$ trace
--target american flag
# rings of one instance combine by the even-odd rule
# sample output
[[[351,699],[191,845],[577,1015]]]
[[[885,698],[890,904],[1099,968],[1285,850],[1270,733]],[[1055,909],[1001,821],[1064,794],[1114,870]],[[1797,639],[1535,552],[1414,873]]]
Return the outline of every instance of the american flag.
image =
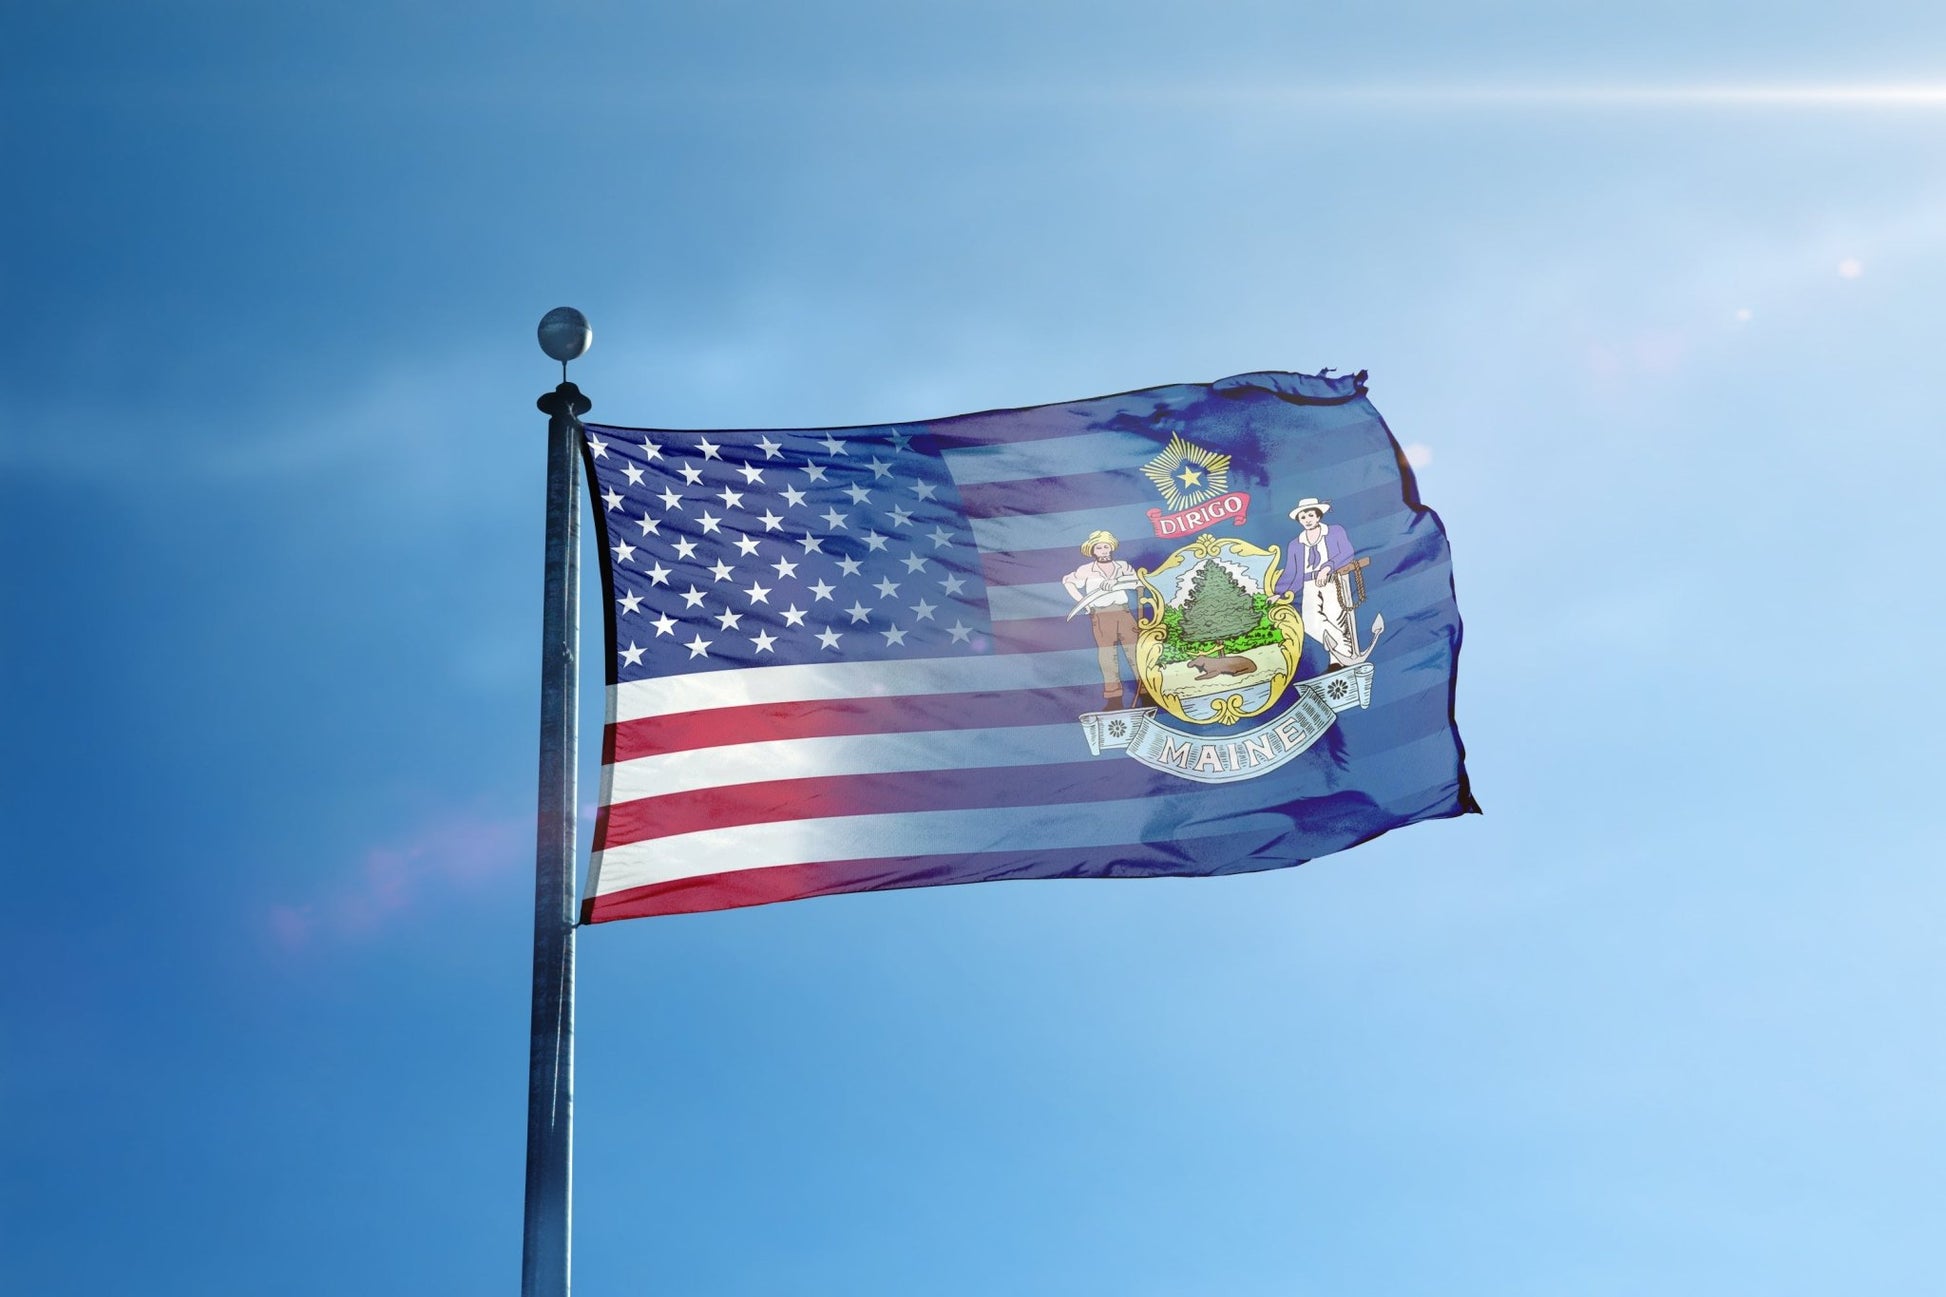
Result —
[[[1473,810],[1450,710],[1458,631],[1443,535],[1358,378],[1261,374],[1072,403],[914,423],[837,429],[701,432],[586,425],[583,447],[603,554],[608,697],[600,809],[583,917],[587,922],[739,906],[838,892],[1002,879],[1227,873],[1298,863],[1412,820]],[[1231,479],[1264,501],[1249,530],[1265,546],[1289,540],[1288,503],[1330,492],[1374,559],[1370,580],[1385,590],[1400,682],[1348,732],[1266,778],[1207,787],[1090,747],[1078,718],[1105,706],[1098,650],[1060,579],[1084,561],[1079,543],[1099,529],[1118,537],[1117,558],[1152,568],[1183,542],[1156,537],[1150,513],[1162,506],[1152,465],[1175,437],[1231,455]]]

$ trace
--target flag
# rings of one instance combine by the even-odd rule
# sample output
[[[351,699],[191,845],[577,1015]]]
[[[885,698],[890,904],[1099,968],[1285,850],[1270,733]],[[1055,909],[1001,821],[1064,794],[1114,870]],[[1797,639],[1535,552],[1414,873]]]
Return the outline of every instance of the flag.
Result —
[[[1254,374],[1069,403],[909,423],[811,430],[681,431],[586,425],[584,449],[603,559],[607,692],[601,795],[583,921],[710,910],[842,892],[1012,879],[1226,874],[1299,864],[1418,820],[1475,812],[1452,710],[1461,629],[1444,532],[1358,375]]]

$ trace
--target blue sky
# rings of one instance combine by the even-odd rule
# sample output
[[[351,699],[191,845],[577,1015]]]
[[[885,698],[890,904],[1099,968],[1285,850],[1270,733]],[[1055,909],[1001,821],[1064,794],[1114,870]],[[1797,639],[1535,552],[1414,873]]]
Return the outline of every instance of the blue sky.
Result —
[[[585,309],[597,342],[573,373],[606,421],[725,428],[899,421],[1274,368],[1361,368],[1449,528],[1467,633],[1458,711],[1484,816],[1412,828],[1302,869],[1226,879],[1014,884],[857,896],[592,929],[581,939],[576,1286],[592,1293],[1675,1294],[1923,1291],[1939,1272],[1945,1068],[1935,802],[1942,695],[1930,648],[1946,625],[1932,553],[1942,451],[1938,304],[1946,294],[1946,17],[1933,6],[1392,4],[1341,12],[1272,5],[73,5],[9,13],[0,47],[12,199],[0,212],[8,842],[0,1085],[0,1285],[13,1293],[510,1292],[518,1282],[544,424],[531,402],[557,379],[531,332],[552,305]],[[584,788],[593,789],[599,674],[589,657]]]

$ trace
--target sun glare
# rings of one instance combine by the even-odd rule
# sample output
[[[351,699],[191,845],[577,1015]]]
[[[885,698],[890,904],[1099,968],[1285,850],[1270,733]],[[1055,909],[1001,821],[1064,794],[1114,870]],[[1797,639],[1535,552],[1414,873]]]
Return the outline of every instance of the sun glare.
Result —
[[[1601,103],[1682,104],[1891,107],[1922,106],[1946,106],[1946,84],[1914,84],[1868,85],[1752,85],[1604,87],[1568,88],[1539,92],[1540,97]]]
[[[1872,109],[1946,107],[1946,82],[1868,84],[1824,84],[1562,85],[1478,84],[1279,87],[1273,94],[1294,99],[1367,100],[1446,105],[1517,105],[1521,104],[1664,107],[1824,107]]]

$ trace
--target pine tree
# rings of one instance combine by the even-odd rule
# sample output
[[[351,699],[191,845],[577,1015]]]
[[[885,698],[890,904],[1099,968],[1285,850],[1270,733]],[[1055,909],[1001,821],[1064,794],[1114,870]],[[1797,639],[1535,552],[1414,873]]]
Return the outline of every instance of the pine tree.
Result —
[[[1183,604],[1181,624],[1184,639],[1193,642],[1220,641],[1250,632],[1258,625],[1259,615],[1252,598],[1222,564],[1211,561],[1204,563],[1194,589]]]

